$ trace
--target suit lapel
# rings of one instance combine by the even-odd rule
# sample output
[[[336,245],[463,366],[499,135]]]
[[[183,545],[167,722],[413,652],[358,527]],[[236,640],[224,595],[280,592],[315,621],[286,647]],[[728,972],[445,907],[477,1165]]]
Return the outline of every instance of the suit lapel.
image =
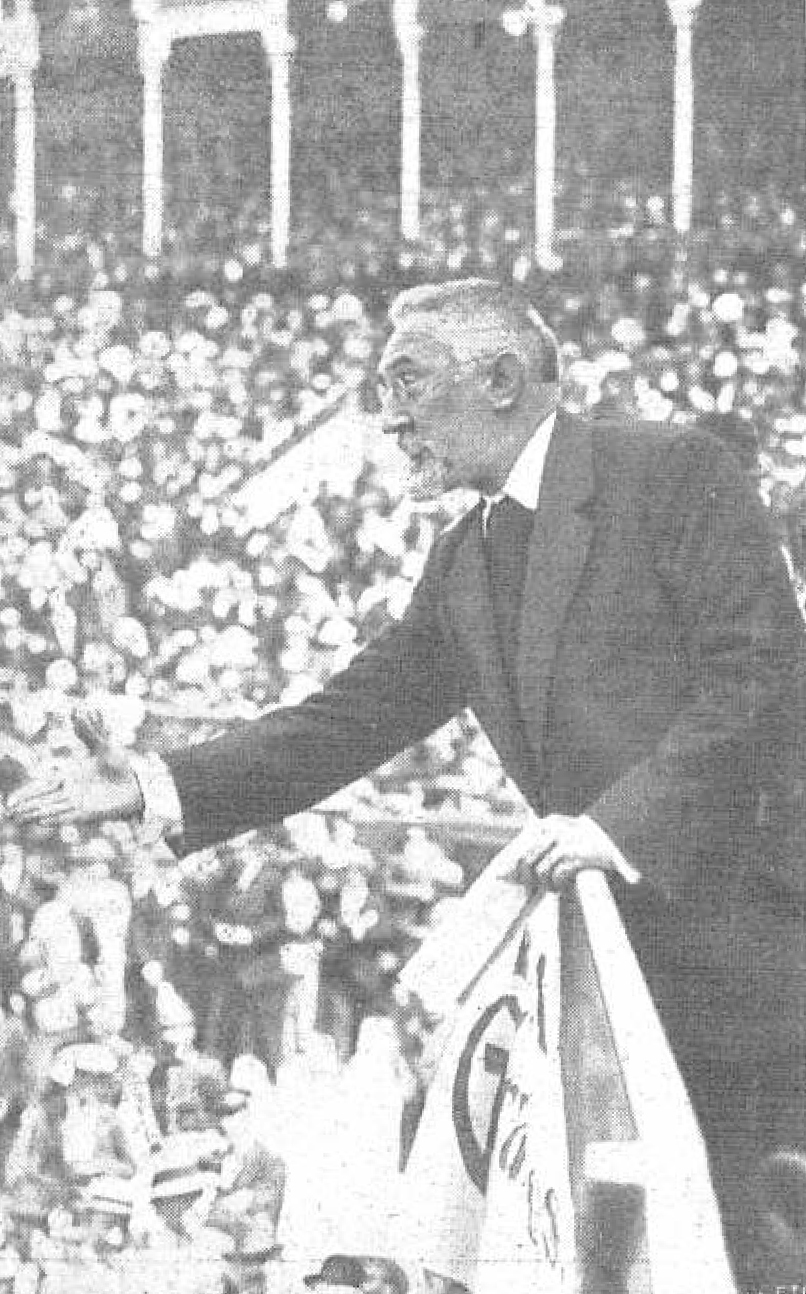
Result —
[[[514,776],[523,768],[525,755],[517,713],[504,671],[493,614],[487,565],[482,545],[481,528],[481,508],[477,507],[469,517],[465,533],[452,563],[447,584],[447,604],[449,621],[462,647],[463,655],[473,671],[469,683],[469,701],[503,763]]]
[[[518,655],[518,691],[520,708],[536,760],[540,763],[546,714],[558,636],[587,559],[593,526],[586,507],[592,497],[594,484],[591,431],[587,426],[575,424],[561,412],[553,433],[545,465],[537,513],[531,539],[523,592]]]

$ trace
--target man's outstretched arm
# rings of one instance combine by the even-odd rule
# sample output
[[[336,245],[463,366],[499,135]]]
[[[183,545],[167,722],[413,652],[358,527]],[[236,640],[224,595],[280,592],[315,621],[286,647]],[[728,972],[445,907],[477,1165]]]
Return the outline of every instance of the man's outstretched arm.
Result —
[[[464,706],[464,691],[455,655],[443,637],[434,594],[434,561],[433,556],[403,618],[363,651],[321,691],[297,706],[279,709],[210,740],[164,756],[175,785],[181,811],[182,838],[173,847],[186,854],[302,810],[356,779],[440,726]],[[8,800],[7,813],[16,820],[57,825],[139,816],[144,808],[141,784],[132,765],[110,768],[103,749],[90,744],[92,760],[63,766],[57,774],[34,779]]]
[[[355,780],[443,724],[465,704],[456,660],[441,639],[420,588],[403,620],[373,642],[322,690],[295,707],[278,709],[254,721],[244,723],[218,738],[168,754],[165,759],[178,791],[183,820],[182,853],[191,852],[249,829],[301,811]]]

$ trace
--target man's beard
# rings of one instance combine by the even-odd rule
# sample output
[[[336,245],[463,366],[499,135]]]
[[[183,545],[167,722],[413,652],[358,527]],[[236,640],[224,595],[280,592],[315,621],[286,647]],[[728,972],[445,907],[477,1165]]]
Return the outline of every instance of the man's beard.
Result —
[[[447,463],[432,450],[429,445],[419,439],[415,422],[409,415],[400,415],[387,429],[396,432],[398,447],[407,461],[406,483],[409,495],[416,502],[426,502],[436,500],[453,487]]]
[[[425,502],[438,499],[452,488],[450,483],[447,466],[442,460],[438,459],[426,448],[409,457],[408,492],[415,502]]]

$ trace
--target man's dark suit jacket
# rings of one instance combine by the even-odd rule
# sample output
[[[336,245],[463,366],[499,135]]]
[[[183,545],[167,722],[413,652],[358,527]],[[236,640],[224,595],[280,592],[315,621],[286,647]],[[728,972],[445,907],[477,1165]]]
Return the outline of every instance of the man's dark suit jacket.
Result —
[[[803,629],[784,564],[755,491],[720,443],[694,432],[578,423],[561,414],[550,444],[526,569],[515,697],[507,685],[493,621],[478,506],[437,540],[406,614],[316,695],[297,707],[281,709],[210,742],[167,756],[183,807],[185,853],[305,808],[422,738],[466,705],[472,708],[512,778],[538,813],[590,814],[644,878],[635,888],[613,882],[625,920],[663,1012],[683,984],[684,1013],[696,1033],[741,1049],[756,1030],[768,1046],[772,1029],[782,1047],[803,1045],[801,993],[806,962],[806,880],[802,859],[785,846],[777,795],[792,770]]]

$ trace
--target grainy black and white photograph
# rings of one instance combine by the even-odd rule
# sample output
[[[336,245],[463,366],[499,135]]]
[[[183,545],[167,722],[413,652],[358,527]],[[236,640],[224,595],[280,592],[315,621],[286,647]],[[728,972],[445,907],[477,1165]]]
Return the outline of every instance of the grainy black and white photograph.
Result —
[[[0,0],[0,1294],[806,1294],[806,7],[799,0]]]

